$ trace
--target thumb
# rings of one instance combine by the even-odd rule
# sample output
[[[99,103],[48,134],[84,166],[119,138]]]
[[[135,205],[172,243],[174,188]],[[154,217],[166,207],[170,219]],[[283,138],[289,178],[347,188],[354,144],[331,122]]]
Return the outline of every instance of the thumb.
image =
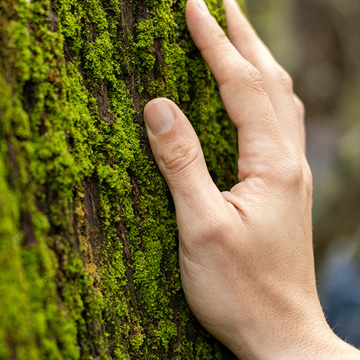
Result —
[[[212,180],[207,168],[199,140],[192,126],[186,117],[182,112],[172,101],[165,99],[157,99],[148,103],[144,111],[147,133],[154,156],[159,168],[166,180],[174,199],[177,215],[184,220],[190,217],[205,215],[204,209],[214,209],[222,196]]]

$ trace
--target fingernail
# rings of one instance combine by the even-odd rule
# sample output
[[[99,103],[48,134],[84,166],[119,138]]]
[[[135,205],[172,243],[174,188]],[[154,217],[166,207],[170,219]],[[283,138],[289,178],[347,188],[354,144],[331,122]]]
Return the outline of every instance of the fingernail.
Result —
[[[202,12],[209,13],[209,10],[207,6],[204,1],[205,0],[196,0],[196,2],[199,8]]]
[[[155,135],[160,135],[165,133],[169,131],[173,126],[175,122],[175,119],[173,111],[170,105],[166,102],[157,102],[151,105],[151,110],[146,111],[145,116],[145,120],[152,133]]]

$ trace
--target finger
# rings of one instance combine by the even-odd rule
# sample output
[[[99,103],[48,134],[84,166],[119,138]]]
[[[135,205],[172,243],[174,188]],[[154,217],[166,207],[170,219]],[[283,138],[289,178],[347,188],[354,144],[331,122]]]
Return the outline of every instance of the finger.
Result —
[[[166,99],[157,99],[148,103],[144,111],[148,136],[153,153],[160,170],[168,183],[169,187],[174,199],[179,226],[180,229],[182,224],[194,224],[196,216],[200,222],[204,222],[204,218],[207,218],[209,213],[214,214],[214,204],[219,207],[224,201],[220,192],[212,180],[208,171],[198,137],[190,123],[180,109],[172,102]]]
[[[269,50],[259,37],[248,20],[243,13],[235,0],[224,0],[226,11],[226,18],[228,31],[230,40],[242,55],[246,59],[259,70],[264,81],[267,92],[277,116],[281,124],[287,135],[297,147],[303,149],[301,134],[301,120],[298,115],[293,95],[293,83],[291,78],[287,72],[278,64]]]
[[[187,24],[192,37],[219,84],[223,102],[230,117],[239,130],[239,150],[242,160],[248,158],[253,167],[261,161],[273,162],[275,152],[281,142],[281,131],[269,98],[266,93],[260,73],[248,62],[243,58],[231,43],[215,20],[208,11],[202,9],[206,5],[200,0],[188,0],[186,10]]]

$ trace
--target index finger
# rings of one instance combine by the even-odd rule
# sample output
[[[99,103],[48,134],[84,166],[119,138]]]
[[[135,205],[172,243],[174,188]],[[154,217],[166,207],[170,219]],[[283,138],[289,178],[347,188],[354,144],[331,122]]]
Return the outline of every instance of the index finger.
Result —
[[[224,32],[213,17],[209,13],[203,0],[189,0],[186,9],[187,24],[193,40],[207,63],[219,84],[222,100],[231,119],[238,129],[239,137],[239,143],[240,161],[251,158],[252,167],[258,165],[260,159],[268,164],[273,162],[275,152],[281,153],[280,145],[282,141],[282,136],[279,124],[259,71],[242,57],[226,36]]]

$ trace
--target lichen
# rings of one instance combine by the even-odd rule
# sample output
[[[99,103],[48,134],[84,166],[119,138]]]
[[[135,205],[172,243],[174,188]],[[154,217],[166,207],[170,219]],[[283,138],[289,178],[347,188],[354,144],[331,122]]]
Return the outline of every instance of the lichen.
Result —
[[[182,292],[177,259],[177,232],[173,204],[166,184],[155,164],[145,135],[142,110],[148,99],[159,96],[168,97],[180,105],[198,132],[211,174],[221,189],[227,189],[236,179],[236,134],[226,115],[214,80],[190,39],[184,19],[185,0],[149,0],[145,1],[87,0],[82,2],[71,0],[3,0],[0,31],[1,44],[0,79],[0,358],[35,359],[219,359],[229,356],[227,351],[205,332],[191,315]],[[225,18],[220,0],[210,0],[209,8],[223,26]]]

